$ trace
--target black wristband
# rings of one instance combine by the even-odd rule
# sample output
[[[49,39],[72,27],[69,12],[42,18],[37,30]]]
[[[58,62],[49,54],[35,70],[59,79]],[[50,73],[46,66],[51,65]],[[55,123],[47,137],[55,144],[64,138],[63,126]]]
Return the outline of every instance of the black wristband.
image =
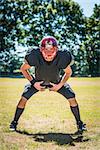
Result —
[[[36,81],[34,78],[29,82],[33,85],[34,85]]]

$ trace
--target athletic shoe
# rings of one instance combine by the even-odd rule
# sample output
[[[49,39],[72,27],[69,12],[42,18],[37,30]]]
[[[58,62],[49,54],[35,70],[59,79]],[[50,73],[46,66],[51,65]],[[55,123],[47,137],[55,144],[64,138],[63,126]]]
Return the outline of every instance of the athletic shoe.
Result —
[[[17,125],[18,123],[16,121],[12,121],[10,125],[10,126],[9,130],[12,131],[16,131]]]
[[[81,136],[85,130],[86,131],[87,131],[86,124],[84,124],[81,120],[77,125],[78,130],[72,135],[75,136]]]

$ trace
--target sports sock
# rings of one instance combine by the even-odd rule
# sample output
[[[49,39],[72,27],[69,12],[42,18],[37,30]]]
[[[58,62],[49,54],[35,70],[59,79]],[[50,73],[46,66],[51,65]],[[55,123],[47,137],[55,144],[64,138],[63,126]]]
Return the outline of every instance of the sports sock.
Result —
[[[72,107],[74,106],[70,106],[72,112],[76,120],[77,125],[79,122],[82,122],[80,118],[80,113],[78,105],[76,106]]]
[[[24,110],[24,108],[18,108],[17,106],[15,114],[14,119],[13,121],[18,122],[19,119]]]

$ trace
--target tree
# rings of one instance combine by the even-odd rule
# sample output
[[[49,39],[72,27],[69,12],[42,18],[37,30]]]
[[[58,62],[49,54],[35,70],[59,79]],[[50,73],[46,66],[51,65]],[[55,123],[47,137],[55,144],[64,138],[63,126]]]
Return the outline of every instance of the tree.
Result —
[[[13,66],[12,69],[13,71],[11,71],[10,67],[10,63],[11,61],[14,65],[13,61],[15,62],[15,56],[17,61],[18,60],[16,50],[15,48],[15,44],[16,40],[19,44],[30,46],[38,46],[40,41],[43,36],[48,35],[53,35],[63,44],[71,49],[74,44],[77,43],[77,35],[81,35],[82,33],[82,25],[84,21],[82,15],[82,13],[78,4],[70,0],[71,1],[63,0],[65,1],[53,0],[50,1],[46,0],[27,1],[15,0],[17,1],[9,0],[1,0],[1,15],[2,13],[1,26],[2,31],[1,38],[1,49],[0,56],[2,59],[1,63],[3,70],[7,71],[9,72],[13,72],[19,64],[16,61],[16,67]],[[12,60],[11,56],[14,57]],[[15,53],[16,55],[13,54]]]
[[[86,18],[83,14],[82,10],[79,5],[79,4],[71,0],[37,0],[33,1],[19,0],[13,1],[15,0],[1,0],[1,14],[2,18],[0,22],[1,24],[1,48],[0,52],[1,64],[1,71],[3,70],[11,73],[15,70],[20,67],[21,60],[16,49],[16,43],[23,46],[23,47],[27,46],[28,47],[39,46],[39,43],[43,36],[47,35],[51,35],[56,37],[57,38],[59,42],[59,46],[68,50],[71,51],[75,58],[75,63],[73,66],[73,68],[75,72],[73,75],[89,75],[87,74],[94,75],[98,75],[98,73],[96,74],[97,68],[96,63],[99,67],[98,59],[99,59],[97,54],[98,52],[98,27],[99,25],[98,20],[99,6],[95,6],[94,10],[94,14],[90,18]],[[92,64],[93,68],[91,70],[91,66]]]
[[[84,46],[86,50],[86,59],[88,63],[88,74],[92,76],[100,76],[100,52],[99,48],[100,36],[100,31],[99,33],[100,25],[100,5],[95,4],[93,15],[89,18],[87,19],[86,28],[86,39],[84,43]]]
[[[1,42],[0,55],[0,61],[1,65],[0,70],[2,72],[6,72],[13,73],[13,71],[20,67],[21,62],[15,47],[15,44],[19,37],[19,40],[21,35],[21,40],[24,37],[23,32],[21,34],[21,19],[25,16],[21,14],[25,11],[27,12],[28,2],[26,1],[20,2],[22,1],[16,0],[18,1],[8,0],[1,0],[0,5],[1,3],[1,18],[0,22],[1,26],[1,32],[2,30],[0,37],[1,37],[0,42]],[[20,6],[21,2],[23,5]]]
[[[14,6],[14,2],[12,1],[2,0],[1,3],[1,15],[2,17],[0,21],[1,27],[1,31],[2,31],[0,36],[1,38],[0,43],[1,41],[0,56],[0,62],[1,64],[0,71],[5,72],[11,72],[9,71],[13,72],[12,70],[18,66],[15,67],[14,65],[11,69],[11,67],[10,63],[11,65],[12,60],[17,59],[20,59],[17,56],[17,55],[14,54],[15,50],[15,42],[14,44],[16,37],[16,32],[15,28],[17,19],[17,15],[15,13],[13,6]],[[16,56],[16,58],[14,57]]]

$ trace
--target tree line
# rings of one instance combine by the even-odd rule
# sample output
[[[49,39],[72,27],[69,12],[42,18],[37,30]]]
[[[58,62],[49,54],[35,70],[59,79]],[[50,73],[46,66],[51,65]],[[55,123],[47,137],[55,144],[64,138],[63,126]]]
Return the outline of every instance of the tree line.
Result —
[[[73,76],[100,76],[100,51],[99,47],[100,31],[99,33],[100,27],[100,5],[95,4],[93,11],[93,14],[89,17],[84,16],[83,11],[78,3],[77,3],[72,0],[34,0],[36,1],[30,0],[0,0],[0,9],[1,13],[0,26],[1,31],[0,40],[1,44],[0,53],[0,75],[5,73],[6,74],[13,74],[18,71],[19,72],[20,65],[21,65],[24,58],[23,53],[27,51],[28,48],[36,46],[39,46],[39,43],[44,36],[49,35],[55,36],[58,40],[59,46],[62,50],[65,49],[71,51],[74,57],[74,63],[72,66],[73,72]],[[23,47],[23,49],[19,51],[17,49],[18,45]]]

